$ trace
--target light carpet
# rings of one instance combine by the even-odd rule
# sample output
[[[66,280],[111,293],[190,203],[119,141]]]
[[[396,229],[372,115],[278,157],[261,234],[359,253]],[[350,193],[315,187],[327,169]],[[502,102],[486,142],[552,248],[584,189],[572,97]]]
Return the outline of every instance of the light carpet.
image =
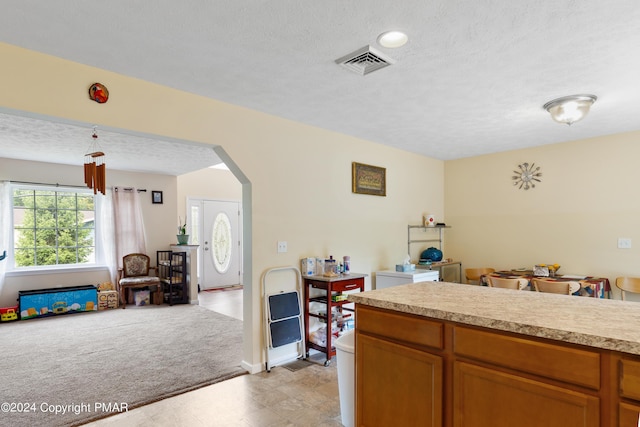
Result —
[[[0,359],[0,400],[2,425],[57,426],[78,425],[165,398],[246,373],[240,366],[242,358],[242,321],[193,305],[162,305],[65,315],[0,324],[0,341],[2,348]]]

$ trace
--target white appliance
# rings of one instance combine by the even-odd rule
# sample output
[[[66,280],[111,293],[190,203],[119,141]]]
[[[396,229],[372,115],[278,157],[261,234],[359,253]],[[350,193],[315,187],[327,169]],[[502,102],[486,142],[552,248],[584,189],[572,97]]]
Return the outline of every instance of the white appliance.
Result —
[[[376,289],[381,289],[404,284],[428,281],[439,281],[439,270],[418,270],[411,272],[399,272],[391,270],[386,271],[380,271],[376,272]]]

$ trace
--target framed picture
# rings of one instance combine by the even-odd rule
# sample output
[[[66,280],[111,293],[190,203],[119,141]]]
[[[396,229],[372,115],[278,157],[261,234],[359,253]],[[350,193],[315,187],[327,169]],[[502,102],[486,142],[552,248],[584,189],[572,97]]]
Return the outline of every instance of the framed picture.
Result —
[[[356,193],[381,196],[386,196],[386,170],[385,168],[352,162],[352,192]]]
[[[155,204],[162,204],[163,202],[163,195],[162,191],[152,191],[152,203]]]

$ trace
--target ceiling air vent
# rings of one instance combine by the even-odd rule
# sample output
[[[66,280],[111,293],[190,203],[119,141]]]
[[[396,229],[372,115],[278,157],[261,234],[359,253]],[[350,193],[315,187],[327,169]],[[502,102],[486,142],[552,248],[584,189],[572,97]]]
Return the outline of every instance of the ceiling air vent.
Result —
[[[344,67],[361,75],[365,75],[367,74],[395,63],[395,61],[370,46],[366,46],[336,60],[336,63]]]

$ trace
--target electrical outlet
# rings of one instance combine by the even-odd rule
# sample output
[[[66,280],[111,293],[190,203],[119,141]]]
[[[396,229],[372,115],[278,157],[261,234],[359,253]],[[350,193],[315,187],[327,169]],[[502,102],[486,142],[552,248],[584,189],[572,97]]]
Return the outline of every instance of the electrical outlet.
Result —
[[[631,239],[629,238],[618,238],[618,248],[623,249],[630,249],[631,247]]]
[[[286,253],[287,251],[287,242],[285,241],[278,241],[277,244],[277,252],[280,253]]]

